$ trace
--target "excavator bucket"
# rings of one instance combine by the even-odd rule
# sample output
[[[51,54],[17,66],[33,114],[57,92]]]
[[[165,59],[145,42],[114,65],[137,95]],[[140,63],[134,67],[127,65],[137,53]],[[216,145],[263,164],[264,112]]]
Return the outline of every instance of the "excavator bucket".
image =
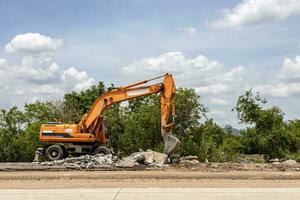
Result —
[[[174,154],[178,151],[180,144],[180,143],[179,139],[174,136],[174,135],[170,133],[171,134],[166,134],[162,136],[164,140],[165,145],[164,148],[164,153],[170,155],[170,154]]]

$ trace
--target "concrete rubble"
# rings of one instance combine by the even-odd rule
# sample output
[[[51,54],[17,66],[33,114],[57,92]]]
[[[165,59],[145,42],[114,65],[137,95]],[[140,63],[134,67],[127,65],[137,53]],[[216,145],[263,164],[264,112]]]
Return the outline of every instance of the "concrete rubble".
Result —
[[[237,162],[242,163],[265,163],[265,160],[263,155],[257,154],[252,154],[248,155],[246,154],[242,154],[237,157]]]
[[[281,162],[285,165],[295,165],[298,163],[294,160],[291,159]]]
[[[189,155],[190,156],[181,157],[179,161],[180,164],[191,165],[196,165],[200,163],[197,156],[193,156]]]
[[[40,165],[49,166],[63,166],[68,169],[89,169],[94,168],[97,166],[108,167],[114,165],[114,163],[119,159],[111,154],[106,155],[102,154],[98,154],[96,155],[85,155],[78,157],[73,157],[55,161],[51,161],[41,162]]]
[[[283,159],[275,158],[276,159],[271,159],[268,161],[274,165],[279,165],[292,166],[297,164],[297,161],[291,159],[285,160],[287,159]]]
[[[172,154],[169,156],[163,153],[150,150],[144,151],[141,150],[121,159],[111,154],[106,155],[102,154],[92,155],[85,155],[78,157],[73,157],[55,161],[48,161],[37,164],[38,166],[49,167],[57,167],[65,169],[81,170],[84,169],[104,169],[113,170],[122,168],[125,169],[132,168],[136,170],[139,169],[147,169],[178,168],[182,168],[194,170],[208,170],[217,171],[240,170],[259,170],[300,171],[300,163],[298,163],[294,160],[288,159],[279,159],[277,158],[269,160],[269,163],[264,162],[256,155],[251,157],[251,159],[244,159],[243,162],[239,162],[231,163],[232,162],[224,163],[200,162],[196,156],[189,155],[189,156],[182,157],[176,154]],[[252,162],[253,157],[254,159],[260,162]]]
[[[159,168],[167,166],[168,155],[150,150],[146,151],[136,152],[127,157],[120,159],[118,157],[111,154],[106,155],[102,154],[92,155],[85,155],[78,157],[73,157],[55,161],[47,161],[39,163],[39,165],[46,166],[62,166],[68,169],[73,169],[78,170],[82,169],[105,168],[132,168],[136,166],[145,166],[148,168]]]
[[[168,155],[150,150],[145,151],[147,152],[142,151],[134,153],[129,156],[124,158],[116,163],[115,167],[133,167],[139,165],[145,165],[148,167],[162,167],[166,164],[167,164]]]

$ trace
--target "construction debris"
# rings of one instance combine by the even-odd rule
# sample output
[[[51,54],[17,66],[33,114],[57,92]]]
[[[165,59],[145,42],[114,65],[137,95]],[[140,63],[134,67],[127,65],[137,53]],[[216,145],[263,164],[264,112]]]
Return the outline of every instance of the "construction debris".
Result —
[[[150,150],[144,151],[141,150],[121,159],[111,154],[106,155],[102,154],[92,155],[85,155],[78,157],[73,157],[55,161],[47,161],[36,164],[37,166],[50,167],[57,167],[65,169],[81,170],[84,169],[103,169],[110,170],[127,169],[131,168],[135,170],[140,169],[153,169],[170,168],[168,167],[190,169],[194,171],[205,171],[209,170],[214,171],[243,170],[247,171],[250,170],[269,170],[290,171],[288,170],[296,171],[300,171],[300,163],[298,163],[294,160],[280,159],[276,158],[268,161],[271,163],[261,163],[263,157],[256,155],[248,156],[246,160],[244,156],[243,162],[229,163],[223,163],[201,162],[199,161],[197,156],[189,155],[190,156],[181,157],[177,154],[173,154],[169,156],[165,154]],[[253,159],[260,162],[253,162],[252,159]]]
[[[280,159],[279,161],[279,158],[274,158],[276,159],[270,159],[269,162],[272,163],[279,163]]]
[[[47,161],[39,163],[39,165],[46,166],[63,166],[68,169],[73,169],[78,170],[82,169],[103,168],[111,168],[115,167],[120,168],[134,168],[132,167],[143,165],[150,168],[156,167],[163,167],[167,162],[168,156],[165,154],[157,152],[151,150],[145,151],[147,152],[142,151],[134,153],[127,157],[120,159],[118,157],[111,154],[106,155],[102,154],[90,155],[85,155],[78,157],[73,157],[60,160],[52,161]]]
[[[126,157],[121,160],[117,161],[115,165],[116,167],[127,168],[133,168],[131,167],[137,166],[144,161],[145,157],[143,154],[143,152],[137,152],[130,155],[131,156]]]
[[[106,155],[102,154],[92,155],[86,155],[78,157],[73,157],[55,161],[38,162],[28,163],[0,163],[0,171],[34,170],[112,170],[143,170],[147,169],[151,170],[155,169],[192,171],[211,172],[241,171],[300,171],[300,163],[295,160],[284,158],[270,160],[266,163],[246,162],[225,162],[219,163],[204,161],[200,163],[196,156],[189,156],[181,157],[177,154],[172,154],[168,156],[164,154],[150,150],[146,151],[141,151],[134,153],[127,157],[119,158],[110,154]]]
[[[192,155],[189,156],[181,157],[179,162],[180,164],[189,165],[196,165],[200,163],[197,156],[190,156]]]
[[[111,154],[106,155],[102,154],[99,154],[95,155],[85,155],[78,157],[67,158],[65,159],[53,161],[48,161],[40,163],[40,165],[49,166],[57,166],[63,165],[65,168],[70,169],[78,169],[76,170],[83,169],[88,169],[93,168],[96,166],[108,167],[113,165],[118,159],[116,156],[114,156]]]
[[[257,154],[249,154],[251,155],[246,154],[242,154],[237,157],[237,162],[242,163],[265,163],[265,160],[263,155]]]
[[[165,154],[157,152],[150,150],[145,151],[147,152],[142,151],[134,153],[129,156],[124,158],[116,163],[115,167],[133,167],[142,164],[142,165],[146,165],[148,167],[163,167],[163,165],[167,163],[168,156]]]
[[[283,161],[282,164],[287,165],[295,165],[298,163],[294,160],[290,159],[289,160]]]

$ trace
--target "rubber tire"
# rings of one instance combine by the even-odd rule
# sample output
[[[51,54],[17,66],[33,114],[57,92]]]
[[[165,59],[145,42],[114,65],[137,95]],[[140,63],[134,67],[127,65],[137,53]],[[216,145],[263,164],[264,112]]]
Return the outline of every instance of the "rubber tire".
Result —
[[[95,148],[92,154],[94,155],[102,153],[106,155],[110,154],[111,152],[107,147],[103,146],[97,146],[99,147]]]
[[[62,147],[57,145],[53,145],[49,146],[46,150],[45,155],[47,159],[47,160],[51,161],[63,159],[65,157],[65,153]],[[54,157],[53,152],[56,152],[56,154]]]

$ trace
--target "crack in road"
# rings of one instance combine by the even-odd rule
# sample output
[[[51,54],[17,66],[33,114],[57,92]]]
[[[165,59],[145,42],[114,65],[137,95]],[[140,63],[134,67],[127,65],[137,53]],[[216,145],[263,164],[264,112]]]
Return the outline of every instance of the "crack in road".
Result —
[[[118,195],[122,189],[123,188],[120,188],[117,193],[113,199],[113,200],[117,200],[116,199]]]

